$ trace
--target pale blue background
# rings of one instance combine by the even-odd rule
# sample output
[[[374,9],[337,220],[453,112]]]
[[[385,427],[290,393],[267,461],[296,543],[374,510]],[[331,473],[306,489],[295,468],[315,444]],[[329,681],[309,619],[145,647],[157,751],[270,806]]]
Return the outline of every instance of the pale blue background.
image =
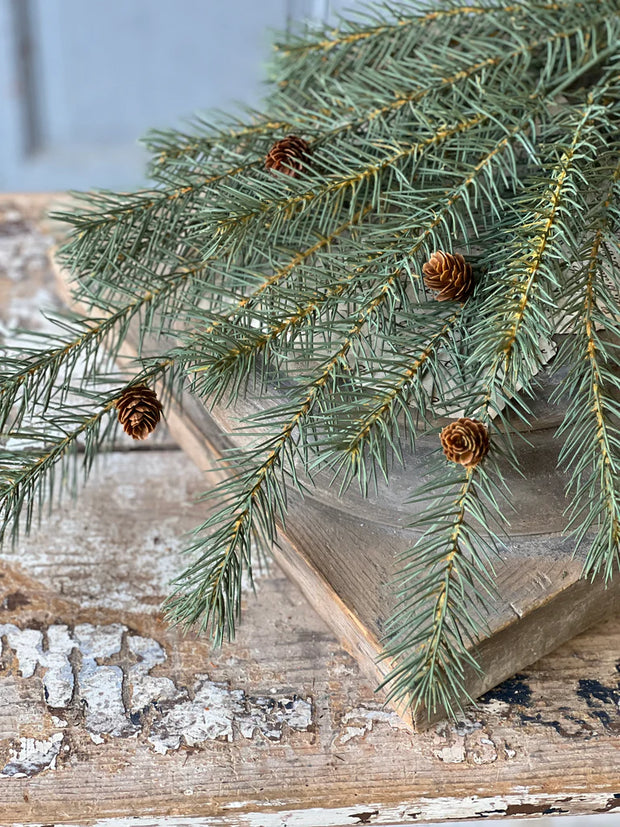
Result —
[[[142,184],[145,152],[136,141],[148,128],[176,125],[197,110],[217,107],[230,110],[234,100],[258,104],[270,49],[271,30],[282,30],[302,19],[318,20],[332,18],[336,10],[356,5],[354,0],[109,0],[0,0],[0,191],[45,191],[92,187],[129,188]]]

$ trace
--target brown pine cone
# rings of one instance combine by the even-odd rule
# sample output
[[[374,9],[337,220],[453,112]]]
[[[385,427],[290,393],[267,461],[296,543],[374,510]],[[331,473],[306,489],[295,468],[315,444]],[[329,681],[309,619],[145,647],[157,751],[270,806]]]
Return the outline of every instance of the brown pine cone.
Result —
[[[296,176],[297,172],[303,170],[303,161],[308,152],[309,146],[307,142],[300,137],[291,134],[276,142],[270,150],[265,160],[265,164],[268,169],[274,169],[279,171],[292,177]]]
[[[436,250],[431,256],[428,262],[423,265],[424,283],[430,290],[439,291],[436,297],[438,301],[458,301],[463,302],[471,293],[474,285],[471,265],[459,254],[452,254]]]
[[[143,384],[126,387],[116,402],[116,406],[118,413],[118,419],[126,433],[134,439],[144,439],[153,432],[161,418],[162,405],[159,401],[155,392]]]
[[[439,435],[444,453],[450,461],[461,464],[467,467],[472,467],[478,464],[487,454],[489,447],[488,430],[482,422],[467,418],[459,418],[445,427]]]

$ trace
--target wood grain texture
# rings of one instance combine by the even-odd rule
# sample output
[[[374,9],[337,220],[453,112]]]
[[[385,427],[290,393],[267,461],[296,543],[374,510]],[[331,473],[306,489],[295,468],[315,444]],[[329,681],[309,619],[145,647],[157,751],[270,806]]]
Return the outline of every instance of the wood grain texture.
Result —
[[[278,566],[258,579],[257,596],[247,595],[238,641],[214,653],[204,639],[166,628],[157,610],[168,580],[181,566],[182,534],[204,519],[203,506],[192,501],[210,482],[183,453],[166,444],[158,449],[117,451],[83,490],[77,503],[63,506],[14,552],[5,549],[0,568],[0,825],[62,824],[109,827],[339,827],[358,824],[418,824],[450,819],[504,818],[550,814],[612,813],[620,807],[620,619],[614,618],[577,637],[488,693],[457,725],[438,723],[425,732],[412,733],[382,705],[356,663]],[[33,202],[11,199],[9,213],[23,224],[8,255],[0,228],[0,322],[17,315],[32,325],[43,295],[52,297],[52,275],[46,263],[46,233],[40,233]],[[533,603],[537,587],[530,583],[518,599]],[[0,200],[0,216],[7,211],[7,198]]]
[[[497,565],[498,598],[490,607],[488,634],[478,642],[477,656],[484,674],[470,672],[467,683],[470,696],[476,697],[620,608],[620,585],[618,579],[606,588],[601,581],[591,585],[579,579],[583,561],[581,553],[574,557],[572,542],[563,537],[564,481],[555,468],[558,447],[552,440],[553,429],[543,428],[528,434],[530,445],[521,448],[521,462],[526,478],[514,476],[510,481],[515,511],[511,516],[511,531],[502,560]],[[417,457],[408,457],[406,469],[394,469],[389,486],[383,486],[367,501],[350,492],[340,500],[331,489],[316,486],[303,500],[291,493],[285,531],[273,556],[295,582],[371,679],[381,680],[390,664],[380,660],[382,632],[393,600],[390,589],[395,556],[414,542],[417,535],[405,527],[414,512],[402,503],[424,473],[424,455],[436,447],[429,441],[419,440]],[[190,447],[191,458],[206,466],[215,451],[212,422],[203,425],[203,446]],[[171,429],[182,448],[188,444],[186,429],[195,435],[196,419],[191,416],[188,405],[185,413]],[[236,441],[229,410],[219,412],[219,425]],[[429,725],[429,718],[425,710],[418,711],[415,723],[419,728]],[[409,711],[403,706],[398,710],[409,723]]]
[[[548,399],[561,378],[542,373],[539,379],[539,391],[534,407],[535,422],[517,449],[523,477],[506,467],[503,472],[511,492],[510,528],[501,560],[496,565],[497,598],[490,604],[487,630],[476,643],[476,656],[483,673],[469,669],[466,681],[469,696],[475,698],[620,607],[620,577],[606,587],[602,582],[586,583],[580,580],[584,550],[574,556],[574,544],[562,534],[566,523],[564,493],[565,479],[556,467],[560,445],[553,435],[562,413]],[[414,543],[418,534],[407,527],[419,508],[406,502],[425,476],[427,456],[437,450],[437,437],[418,439],[415,454],[406,454],[404,467],[394,466],[388,484],[381,482],[371,497],[363,498],[354,486],[341,498],[327,476],[317,476],[303,500],[296,492],[290,492],[286,525],[273,556],[335,632],[344,647],[357,659],[365,674],[379,683],[391,668],[390,661],[380,660],[384,629],[394,601],[390,586],[394,572],[394,559]],[[228,447],[242,445],[247,438],[239,430],[240,420],[249,413],[263,412],[279,400],[251,394],[234,406],[207,410],[186,393],[180,406],[171,405],[167,422],[174,438],[201,468],[224,468],[217,460]],[[421,728],[442,717],[441,709],[430,717],[424,708],[417,711],[414,724]],[[67,301],[71,301],[67,275],[57,269],[58,281]],[[408,724],[412,720],[406,702],[395,707]]]

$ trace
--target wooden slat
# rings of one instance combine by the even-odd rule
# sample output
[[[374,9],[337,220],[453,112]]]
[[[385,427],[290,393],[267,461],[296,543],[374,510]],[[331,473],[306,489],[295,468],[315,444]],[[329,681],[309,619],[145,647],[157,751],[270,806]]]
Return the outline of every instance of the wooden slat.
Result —
[[[275,568],[259,578],[256,596],[247,595],[237,641],[214,653],[204,637],[184,636],[164,624],[157,611],[169,578],[181,569],[182,534],[204,519],[204,505],[193,501],[210,483],[180,451],[154,450],[116,453],[97,470],[75,504],[64,504],[14,551],[5,548],[0,563],[0,624],[11,624],[23,634],[21,650],[0,633],[0,825],[66,824],[76,827],[334,827],[359,824],[417,824],[462,819],[471,821],[518,818],[560,814],[613,813],[620,808],[620,660],[620,618],[575,638],[489,694],[456,725],[441,723],[425,732],[411,733],[381,705],[370,684],[292,583]],[[39,305],[51,296],[51,275],[45,264],[40,201],[0,197],[0,214],[19,212],[12,237],[0,234],[0,322],[19,312],[23,324],[36,326]],[[73,641],[84,623],[104,632],[123,626],[121,651],[97,660],[94,672],[79,679],[80,668],[91,663],[83,632],[69,659],[77,685],[65,707],[45,689],[49,666],[28,667],[28,656],[38,657],[36,635],[42,635],[41,657],[50,650],[51,628],[64,625]],[[311,722],[291,719],[271,735],[242,733],[242,724],[268,700],[294,696],[311,704]],[[229,714],[231,736],[216,730],[192,742],[189,727],[177,746],[157,752],[150,737],[170,735],[187,698],[199,721]],[[120,670],[125,684],[106,698],[120,702],[116,712],[126,724],[120,733],[104,732],[93,740],[97,690],[106,691],[107,669]],[[138,714],[131,712],[130,670],[140,663],[153,682],[144,691],[152,697],[167,678],[185,697],[150,703]],[[21,776],[5,773],[36,740],[40,757],[46,741],[58,747],[56,759],[36,768],[32,763]],[[222,685],[222,697],[201,705],[196,689],[205,676]],[[157,666],[132,651],[139,637],[164,658]],[[523,635],[524,645],[542,631],[535,623]],[[222,707],[235,693],[241,693],[241,707]],[[538,586],[531,582],[521,596],[530,601]],[[565,616],[580,608],[568,600]]]

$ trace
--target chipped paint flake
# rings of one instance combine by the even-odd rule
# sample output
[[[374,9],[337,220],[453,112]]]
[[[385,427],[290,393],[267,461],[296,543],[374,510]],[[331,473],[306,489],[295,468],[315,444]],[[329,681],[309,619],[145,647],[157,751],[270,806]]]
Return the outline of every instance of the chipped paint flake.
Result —
[[[152,668],[165,662],[167,656],[160,644],[155,640],[136,635],[128,636],[128,647],[131,653],[139,658],[139,662],[131,666],[128,672],[128,676],[130,691],[130,708],[133,713],[141,712],[154,702],[170,701],[186,697],[187,693],[179,690],[171,679],[164,677],[155,677],[148,674]]]
[[[269,739],[280,740],[285,727],[295,731],[307,731],[312,725],[312,699],[286,695],[247,696],[245,692],[210,680],[207,675],[198,675],[192,687],[179,687],[168,677],[150,675],[152,669],[167,662],[166,652],[156,640],[131,633],[122,624],[96,625],[86,623],[76,626],[74,630],[60,624],[49,627],[46,631],[19,628],[9,623],[0,627],[1,639],[14,652],[22,677],[30,679],[41,666],[44,695],[53,725],[60,730],[68,725],[66,720],[54,714],[76,702],[81,710],[87,734],[95,744],[104,744],[107,738],[134,737],[144,732],[155,751],[162,753],[180,748],[182,744],[192,747],[214,740],[232,740],[236,737],[251,739],[258,733]],[[388,713],[373,712],[366,722],[366,727]],[[30,752],[36,748],[28,741]],[[54,735],[62,740],[62,732]],[[38,749],[47,755],[43,746]]]
[[[466,759],[466,753],[464,743],[462,740],[461,742],[435,750],[434,754],[437,758],[445,763],[463,763]]]
[[[10,648],[14,650],[19,662],[20,672],[25,679],[33,676],[37,665],[44,658],[42,649],[43,637],[41,630],[27,629],[22,630],[11,624],[2,624],[0,628],[0,638],[5,637]]]
[[[342,745],[355,738],[363,736],[372,730],[375,724],[380,723],[386,723],[394,729],[407,729],[405,723],[396,713],[377,707],[357,707],[344,715],[341,722],[344,727],[344,731],[338,740]]]
[[[74,678],[73,671],[69,658],[71,652],[76,645],[66,625],[52,625],[47,631],[47,638],[48,648],[40,662],[47,669],[43,680],[47,702],[50,707],[64,708],[70,704],[74,689]]]
[[[0,625],[0,638],[5,637],[9,648],[15,652],[22,677],[28,678],[33,676],[38,664],[45,670],[43,679],[46,701],[51,708],[65,708],[69,703],[73,694],[74,684],[73,672],[68,656],[76,644],[71,638],[67,626],[61,625],[50,626],[47,631],[47,646],[44,651],[44,638],[43,631],[29,629],[22,630],[11,624]]]
[[[0,772],[0,776],[16,778],[30,777],[36,775],[44,770],[56,768],[56,760],[61,748],[63,737],[63,733],[55,733],[49,739],[43,740],[32,738],[19,738],[19,747],[11,747],[9,760]]]
[[[111,624],[107,626],[94,626],[90,624],[82,624],[75,627],[74,634],[82,654],[82,666],[78,677],[81,700],[85,708],[86,729],[93,735],[100,736],[107,734],[117,737],[135,734],[139,729],[128,720],[122,696],[123,672],[119,666],[99,665],[100,661],[120,653],[125,627],[119,624]]]
[[[165,752],[169,749],[179,749],[182,737],[188,746],[193,746],[206,740],[223,739],[233,741],[233,720],[244,713],[243,694],[242,690],[229,690],[224,685],[205,680],[195,693],[194,699],[177,704],[160,718],[154,722],[149,739],[157,752]]]
[[[225,684],[210,681],[206,676],[199,676],[199,682],[194,691],[194,699],[178,703],[153,722],[149,740],[157,752],[163,753],[170,749],[177,750],[183,741],[187,746],[194,746],[208,740],[233,740],[236,729],[243,738],[251,739],[257,731],[269,739],[276,740],[280,739],[285,724],[291,729],[298,731],[307,731],[312,721],[312,704],[310,699],[279,697],[249,697],[241,690],[232,690]]]

